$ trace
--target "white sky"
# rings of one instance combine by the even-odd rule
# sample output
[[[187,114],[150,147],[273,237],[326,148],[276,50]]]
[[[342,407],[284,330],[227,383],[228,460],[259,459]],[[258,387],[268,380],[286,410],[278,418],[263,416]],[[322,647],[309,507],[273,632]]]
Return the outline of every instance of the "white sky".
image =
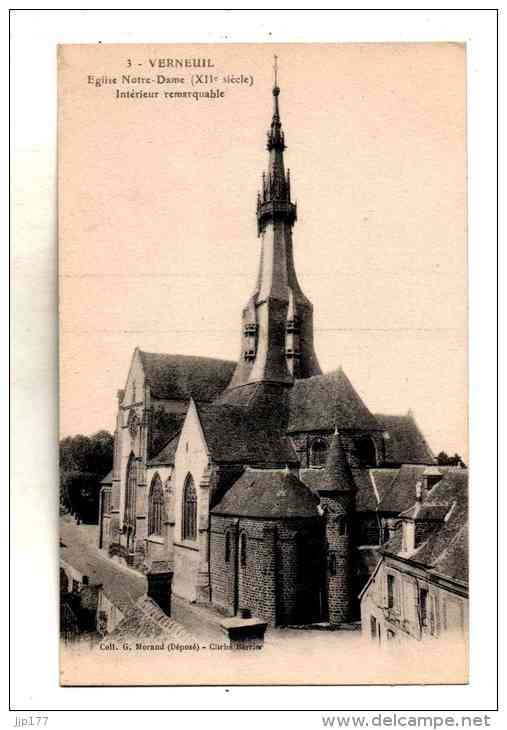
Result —
[[[94,47],[66,50],[62,119],[60,210],[62,390],[61,429],[63,434],[113,429],[116,390],[124,386],[132,348],[237,359],[241,311],[254,283],[259,251],[254,210],[261,174],[266,165],[265,134],[271,115],[272,52],[280,55],[281,110],[299,219],[294,231],[296,266],[302,287],[314,304],[316,349],[324,372],[342,365],[372,412],[405,413],[410,407],[434,451],[466,452],[466,236],[465,55],[463,47],[453,44],[357,45],[314,46],[225,46],[205,49],[136,46],[127,51],[145,67],[147,56],[211,55],[219,72],[253,74],[255,86],[229,88],[225,101],[158,103],[114,100],[111,88],[98,89],[83,82],[87,73],[118,75],[123,72],[127,47]]]

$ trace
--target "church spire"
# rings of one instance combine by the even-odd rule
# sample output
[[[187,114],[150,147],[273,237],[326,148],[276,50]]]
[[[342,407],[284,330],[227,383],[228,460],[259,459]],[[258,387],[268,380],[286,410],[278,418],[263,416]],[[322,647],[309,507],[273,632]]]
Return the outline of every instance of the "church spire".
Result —
[[[291,385],[296,378],[306,378],[321,372],[313,347],[313,307],[301,289],[295,271],[293,255],[292,229],[297,217],[296,205],[292,202],[290,172],[285,172],[284,160],[285,140],[280,114],[278,76],[278,61],[275,55],[272,120],[267,135],[268,167],[262,176],[262,186],[257,198],[257,221],[258,235],[261,239],[261,252],[256,288],[243,311],[241,345],[241,356],[229,387],[264,382]]]
[[[262,189],[258,196],[257,207],[258,235],[262,234],[268,222],[277,218],[285,220],[289,225],[293,225],[297,218],[297,206],[291,202],[290,185],[290,172],[285,173],[283,152],[286,148],[284,134],[281,121],[279,103],[280,89],[278,85],[278,69],[277,56],[275,56],[274,71],[274,85],[272,90],[273,100],[273,114],[271,124],[267,134],[267,149],[270,154],[267,174],[263,172]]]

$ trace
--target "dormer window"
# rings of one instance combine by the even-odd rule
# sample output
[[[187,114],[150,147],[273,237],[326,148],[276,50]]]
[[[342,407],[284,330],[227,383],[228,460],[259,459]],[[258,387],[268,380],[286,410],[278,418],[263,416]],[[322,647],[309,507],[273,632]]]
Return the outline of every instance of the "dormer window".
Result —
[[[328,449],[328,444],[324,439],[320,438],[314,441],[311,446],[310,462],[312,467],[322,467],[326,464]]]
[[[432,475],[426,477],[426,490],[429,491],[440,481],[442,477],[440,476]]]
[[[443,475],[439,469],[435,467],[429,467],[423,472],[424,487],[428,492],[442,479]]]

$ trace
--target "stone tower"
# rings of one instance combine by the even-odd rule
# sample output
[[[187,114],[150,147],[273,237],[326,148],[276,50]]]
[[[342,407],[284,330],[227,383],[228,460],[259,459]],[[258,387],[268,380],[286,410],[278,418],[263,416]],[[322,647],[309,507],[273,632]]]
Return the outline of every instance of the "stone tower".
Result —
[[[262,179],[262,188],[257,200],[257,213],[258,235],[261,239],[261,249],[259,269],[255,290],[243,310],[240,357],[229,388],[261,382],[291,385],[296,378],[305,378],[322,373],[314,351],[313,336],[313,306],[303,293],[296,276],[293,257],[292,229],[297,217],[296,204],[291,201],[290,170],[285,171],[284,160],[285,140],[280,117],[279,104],[280,89],[277,84],[276,57],[275,58],[275,84],[272,92],[274,105],[272,121],[267,136],[267,149],[269,153],[269,167]]]
[[[327,599],[330,624],[337,624],[351,620],[353,611],[354,587],[353,575],[354,563],[353,547],[354,543],[353,528],[356,498],[356,489],[353,477],[340,436],[336,429],[332,439],[319,491],[322,506],[326,514],[326,533],[328,554],[327,561]]]

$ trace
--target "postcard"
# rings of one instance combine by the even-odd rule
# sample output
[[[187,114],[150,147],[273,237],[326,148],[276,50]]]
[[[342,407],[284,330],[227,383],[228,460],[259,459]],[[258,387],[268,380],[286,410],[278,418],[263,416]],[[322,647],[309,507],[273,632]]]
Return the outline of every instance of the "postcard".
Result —
[[[468,555],[466,49],[459,43],[311,44],[60,45],[58,51],[58,200],[60,356],[60,680],[62,685],[221,685],[460,684],[468,682]]]

